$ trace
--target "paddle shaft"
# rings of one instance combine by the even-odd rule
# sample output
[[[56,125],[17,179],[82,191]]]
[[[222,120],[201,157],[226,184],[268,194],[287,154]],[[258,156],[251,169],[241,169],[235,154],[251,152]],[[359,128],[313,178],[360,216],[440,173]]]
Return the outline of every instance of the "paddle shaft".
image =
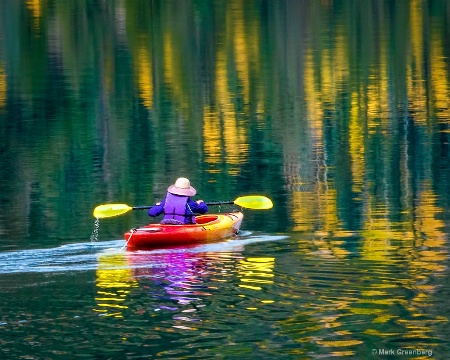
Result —
[[[273,205],[272,201],[268,198],[264,196],[258,195],[249,195],[245,196],[240,196],[234,200],[226,201],[222,201],[208,202],[205,204],[209,206],[218,205],[233,204],[243,208],[258,210],[271,209]],[[92,215],[96,218],[104,218],[118,216],[126,213],[131,210],[139,210],[150,209],[155,205],[147,206],[138,206],[132,207],[126,204],[119,203],[121,204],[106,204],[100,205],[95,208]]]
[[[216,201],[214,202],[207,202],[206,205],[210,206],[217,205],[234,204],[234,201]]]
[[[234,204],[234,201],[216,201],[214,202],[207,202],[206,205],[210,206],[217,205]],[[149,209],[155,205],[148,206],[148,205],[146,206],[135,206],[131,208],[134,210],[142,210]]]

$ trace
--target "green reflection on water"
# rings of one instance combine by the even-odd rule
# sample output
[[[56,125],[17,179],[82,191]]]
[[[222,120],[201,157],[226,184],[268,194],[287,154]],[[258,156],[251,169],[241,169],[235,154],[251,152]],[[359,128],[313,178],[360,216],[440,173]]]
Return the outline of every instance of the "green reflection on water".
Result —
[[[398,4],[399,12],[383,2],[365,2],[351,5],[347,2],[236,2],[174,2],[112,1],[107,3],[35,1],[2,4],[3,39],[0,43],[0,102],[3,144],[1,177],[3,200],[11,210],[1,216],[2,231],[11,241],[58,242],[63,238],[84,239],[88,225],[88,209],[102,202],[152,203],[163,195],[166,187],[179,175],[189,176],[205,198],[233,197],[250,191],[274,196],[277,206],[263,223],[268,230],[330,231],[364,230],[373,217],[371,208],[384,207],[386,222],[413,222],[416,199],[426,196],[436,197],[436,206],[445,211],[448,205],[449,70],[446,52],[446,1],[433,1],[427,9],[421,1],[409,1]],[[134,214],[109,226],[104,236],[118,236],[138,218]],[[256,215],[247,219],[251,227],[262,223]],[[72,218],[80,218],[83,226],[74,226]],[[183,7],[181,12],[173,12],[174,5]]]

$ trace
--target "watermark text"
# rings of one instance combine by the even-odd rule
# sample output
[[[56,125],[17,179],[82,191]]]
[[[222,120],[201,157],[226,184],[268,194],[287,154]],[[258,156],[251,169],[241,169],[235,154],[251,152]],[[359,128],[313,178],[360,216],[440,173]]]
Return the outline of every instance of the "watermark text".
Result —
[[[430,349],[404,349],[400,348],[396,349],[388,348],[379,348],[377,349],[372,349],[372,354],[374,355],[387,356],[403,356],[407,357],[411,356],[426,356],[430,357],[433,356],[433,351]]]

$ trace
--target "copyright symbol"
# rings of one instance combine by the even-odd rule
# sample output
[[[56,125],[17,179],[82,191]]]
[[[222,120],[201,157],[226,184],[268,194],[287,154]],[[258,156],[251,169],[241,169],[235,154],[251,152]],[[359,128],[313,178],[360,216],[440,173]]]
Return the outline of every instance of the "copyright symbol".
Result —
[[[377,353],[377,349],[372,349],[372,351],[371,351],[373,355],[376,355]]]

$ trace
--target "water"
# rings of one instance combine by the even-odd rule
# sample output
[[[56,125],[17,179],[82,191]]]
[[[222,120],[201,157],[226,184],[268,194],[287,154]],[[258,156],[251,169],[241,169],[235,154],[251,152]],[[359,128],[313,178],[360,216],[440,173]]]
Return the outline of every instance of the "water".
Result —
[[[380,358],[385,357],[446,359],[450,353],[449,326],[450,111],[449,2],[444,0],[420,1],[241,1],[21,1],[0,1],[0,223],[0,359],[77,357],[115,359],[152,358]],[[101,203],[126,203],[132,206],[151,205],[163,197],[168,186],[179,176],[187,176],[203,201],[230,201],[242,195],[266,195],[274,201],[274,209],[262,211],[245,210],[241,236],[227,241],[177,249],[129,252],[124,249],[123,232],[150,222],[146,212],[134,211],[96,223],[91,211]],[[230,210],[229,206],[210,207],[210,213]]]
[[[127,252],[119,250],[124,240],[64,245],[57,248],[26,250],[1,255],[2,309],[8,308],[7,316],[3,313],[1,327],[4,353],[12,358],[31,353],[37,358],[70,356],[75,343],[79,356],[94,357],[100,353],[111,358],[153,357],[172,358],[187,356],[206,358],[221,354],[225,357],[276,357],[285,358],[339,356],[370,357],[372,349],[418,350],[431,352],[434,358],[444,358],[448,350],[446,342],[448,322],[438,308],[450,295],[444,261],[432,261],[426,258],[412,259],[407,255],[413,249],[405,247],[404,253],[392,254],[389,261],[375,261],[351,249],[360,240],[353,235],[339,241],[333,238],[252,234],[248,232],[232,240],[180,249]]]

